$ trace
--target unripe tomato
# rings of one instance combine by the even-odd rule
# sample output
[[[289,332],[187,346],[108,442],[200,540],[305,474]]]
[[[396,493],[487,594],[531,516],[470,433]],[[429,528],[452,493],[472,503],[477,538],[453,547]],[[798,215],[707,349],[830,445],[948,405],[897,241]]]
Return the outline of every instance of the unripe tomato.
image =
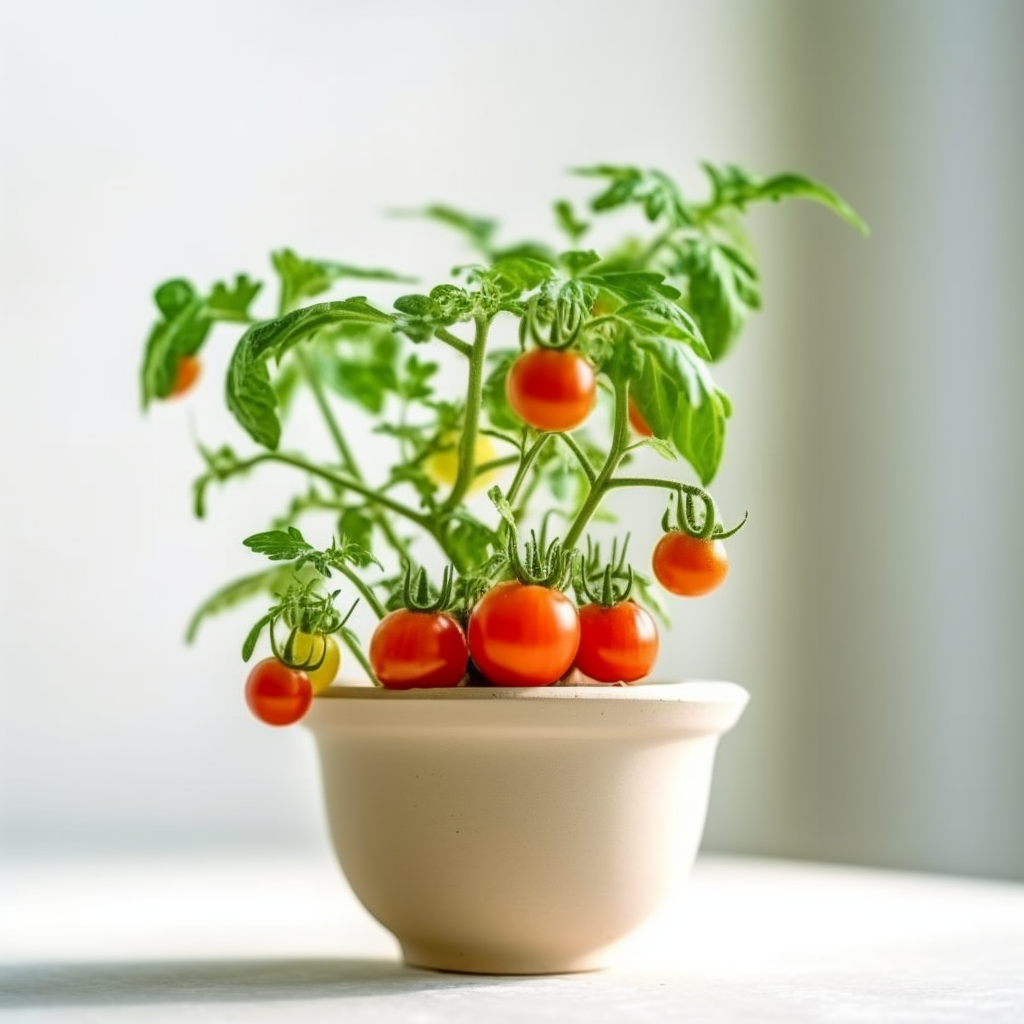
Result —
[[[593,410],[596,400],[596,377],[593,367],[578,353],[566,350],[535,349],[518,356],[511,366],[506,381],[506,390],[509,403],[517,415],[530,426],[543,431],[568,431],[580,426]]]
[[[201,360],[195,355],[186,355],[181,358],[178,364],[174,381],[169,397],[179,397],[187,393],[195,384],[200,374],[201,368]]]
[[[333,636],[317,634],[309,634],[298,631],[295,636],[292,645],[292,661],[297,664],[312,663],[322,660],[321,664],[316,668],[303,669],[310,681],[314,695],[321,693],[335,680],[340,666],[341,656],[339,647]]]
[[[635,432],[642,437],[649,437],[653,436],[653,432],[631,396],[628,401],[628,411],[629,421]]]
[[[256,664],[248,676],[245,687],[245,698],[252,713],[265,724],[276,726],[290,725],[300,720],[309,709],[312,699],[312,686],[305,673],[289,668],[274,658],[267,658]]]
[[[445,449],[433,453],[424,460],[424,469],[428,477],[439,486],[452,486],[457,478],[459,466],[459,434],[448,434],[441,439]],[[478,433],[475,440],[474,451],[474,462],[477,467],[496,459],[497,454],[490,438],[486,435]],[[469,488],[469,494],[488,489],[498,478],[498,470],[490,470],[483,474],[477,474]]]
[[[678,596],[702,596],[717,588],[726,578],[729,568],[728,559],[724,543],[718,539],[702,539],[693,537],[680,530],[672,530],[662,536],[655,548],[652,558],[652,565],[655,576],[665,589]]]
[[[468,635],[471,658],[485,678],[494,685],[517,686],[544,686],[559,680],[572,665],[580,643],[580,621],[575,605],[560,591],[513,580],[501,583],[487,591],[474,607],[469,620]]]
[[[575,664],[582,673],[599,682],[633,682],[649,674],[658,655],[659,641],[657,627],[651,615],[644,608],[627,599],[608,607],[597,604],[586,604],[580,611],[580,642]]]
[[[402,608],[389,613],[377,626],[371,639],[369,654],[370,663],[380,683],[388,689],[455,687],[466,674],[469,652],[464,632],[454,617],[445,612],[421,612]]]

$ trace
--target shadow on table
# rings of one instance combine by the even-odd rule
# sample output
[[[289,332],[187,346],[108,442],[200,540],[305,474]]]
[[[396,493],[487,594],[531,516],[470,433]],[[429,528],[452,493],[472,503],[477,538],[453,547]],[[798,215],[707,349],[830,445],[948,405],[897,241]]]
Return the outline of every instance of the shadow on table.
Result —
[[[514,983],[517,978],[452,974],[412,968],[387,961],[348,959],[190,961],[0,965],[0,1008],[26,1008],[208,1002],[241,1002],[332,999],[404,994],[447,988],[469,988]]]

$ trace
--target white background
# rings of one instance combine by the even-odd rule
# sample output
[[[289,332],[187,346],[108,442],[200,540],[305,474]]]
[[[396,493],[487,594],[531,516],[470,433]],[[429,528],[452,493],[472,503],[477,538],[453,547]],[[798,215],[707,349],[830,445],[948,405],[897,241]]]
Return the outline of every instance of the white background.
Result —
[[[441,230],[380,216],[385,208],[441,201],[499,216],[520,236],[550,232],[548,200],[577,188],[563,170],[596,160],[662,167],[696,189],[698,159],[741,162],[766,173],[791,166],[824,178],[859,208],[875,229],[868,243],[823,211],[798,205],[756,211],[750,221],[764,261],[766,309],[716,376],[737,402],[726,462],[714,491],[730,516],[751,509],[751,523],[732,544],[733,576],[720,594],[676,612],[677,629],[664,642],[659,675],[736,678],[754,693],[748,717],[722,747],[707,839],[711,847],[1024,877],[1021,613],[1021,345],[1014,300],[1021,273],[1019,75],[1010,62],[1022,9],[994,3],[680,2],[465,4],[278,2],[0,3],[0,453],[0,849],[42,851],[304,845],[323,839],[311,741],[301,730],[266,731],[243,712],[238,651],[248,612],[212,623],[189,650],[179,640],[195,601],[226,578],[254,567],[238,540],[279,510],[289,481],[271,473],[213,497],[208,521],[192,521],[189,484],[199,467],[190,438],[245,444],[220,409],[218,378],[235,335],[220,327],[197,399],[139,414],[136,375],[156,282],[184,273],[201,287],[242,270],[266,278],[271,248],[437,275],[464,255]],[[630,513],[637,549],[654,541],[661,504]]]

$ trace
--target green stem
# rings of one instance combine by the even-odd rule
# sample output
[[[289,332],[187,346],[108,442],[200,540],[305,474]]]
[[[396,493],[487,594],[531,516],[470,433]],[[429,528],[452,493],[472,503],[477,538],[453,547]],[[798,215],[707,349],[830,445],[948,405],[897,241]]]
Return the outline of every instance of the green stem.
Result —
[[[549,433],[542,433],[533,444],[522,456],[519,467],[506,495],[508,501],[511,506],[515,501],[530,469],[539,454],[548,441],[553,435]]]
[[[479,477],[484,474],[507,466],[519,463],[520,457],[512,455],[494,459],[477,465],[475,469],[475,475]]]
[[[560,438],[573,453],[576,457],[589,483],[593,485],[597,478],[597,472],[594,468],[588,457],[575,439],[570,433],[564,432],[559,434]]]
[[[616,381],[614,385],[614,427],[612,443],[607,457],[596,479],[590,487],[587,497],[573,521],[563,541],[563,550],[569,550],[575,546],[590,520],[601,504],[614,473],[628,445],[628,382]]]
[[[670,479],[653,477],[619,477],[607,481],[606,489],[626,487],[651,487],[662,488],[678,492],[681,491],[703,499],[705,492],[700,488]]]
[[[479,419],[482,402],[483,370],[490,319],[483,315],[477,315],[475,319],[476,327],[475,337],[469,356],[469,370],[464,424],[459,446],[459,468],[457,477],[451,492],[442,507],[442,511],[451,511],[462,501],[475,477],[475,453]]]
[[[343,641],[364,670],[374,686],[381,687],[381,684],[362,649],[358,639],[354,633],[348,628],[343,628],[340,635]]]
[[[306,354],[297,348],[295,352],[295,358],[308,384],[338,452],[343,466],[351,476],[359,482],[363,482],[364,478],[331,408],[323,388]],[[385,515],[377,509],[372,509],[372,518],[381,530],[386,540],[401,559],[409,560],[408,547],[396,533]]]
[[[416,524],[433,536],[437,538],[432,520],[360,481],[337,474],[307,461],[297,456],[276,452],[265,452],[235,464],[227,475],[222,471],[217,478],[224,479],[228,475],[244,472],[258,465],[269,462],[292,466],[331,483],[341,490],[350,490],[365,497],[372,503],[384,507]]]
[[[323,417],[340,456],[344,468],[354,477],[361,480],[361,475],[355,462],[354,457],[343,435],[331,408],[319,379],[306,355],[300,348],[296,347],[294,351],[295,358],[312,392],[317,405]]]
[[[331,566],[336,569],[350,581],[370,607],[378,619],[382,619],[387,614],[386,610],[374,593],[359,577],[352,569],[345,565],[335,565]]]
[[[467,358],[472,358],[473,346],[461,339],[444,328],[440,328],[435,331],[435,337]]]

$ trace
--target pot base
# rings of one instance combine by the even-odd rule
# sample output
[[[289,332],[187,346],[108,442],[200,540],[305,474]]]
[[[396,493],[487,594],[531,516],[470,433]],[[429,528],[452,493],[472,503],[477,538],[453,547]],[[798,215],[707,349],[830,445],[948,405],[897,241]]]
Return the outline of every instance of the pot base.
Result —
[[[404,961],[408,967],[456,973],[533,976],[593,972],[607,968],[611,961],[611,950],[606,948],[585,954],[572,956],[546,956],[528,952],[501,950],[482,951],[402,942],[401,947]]]

